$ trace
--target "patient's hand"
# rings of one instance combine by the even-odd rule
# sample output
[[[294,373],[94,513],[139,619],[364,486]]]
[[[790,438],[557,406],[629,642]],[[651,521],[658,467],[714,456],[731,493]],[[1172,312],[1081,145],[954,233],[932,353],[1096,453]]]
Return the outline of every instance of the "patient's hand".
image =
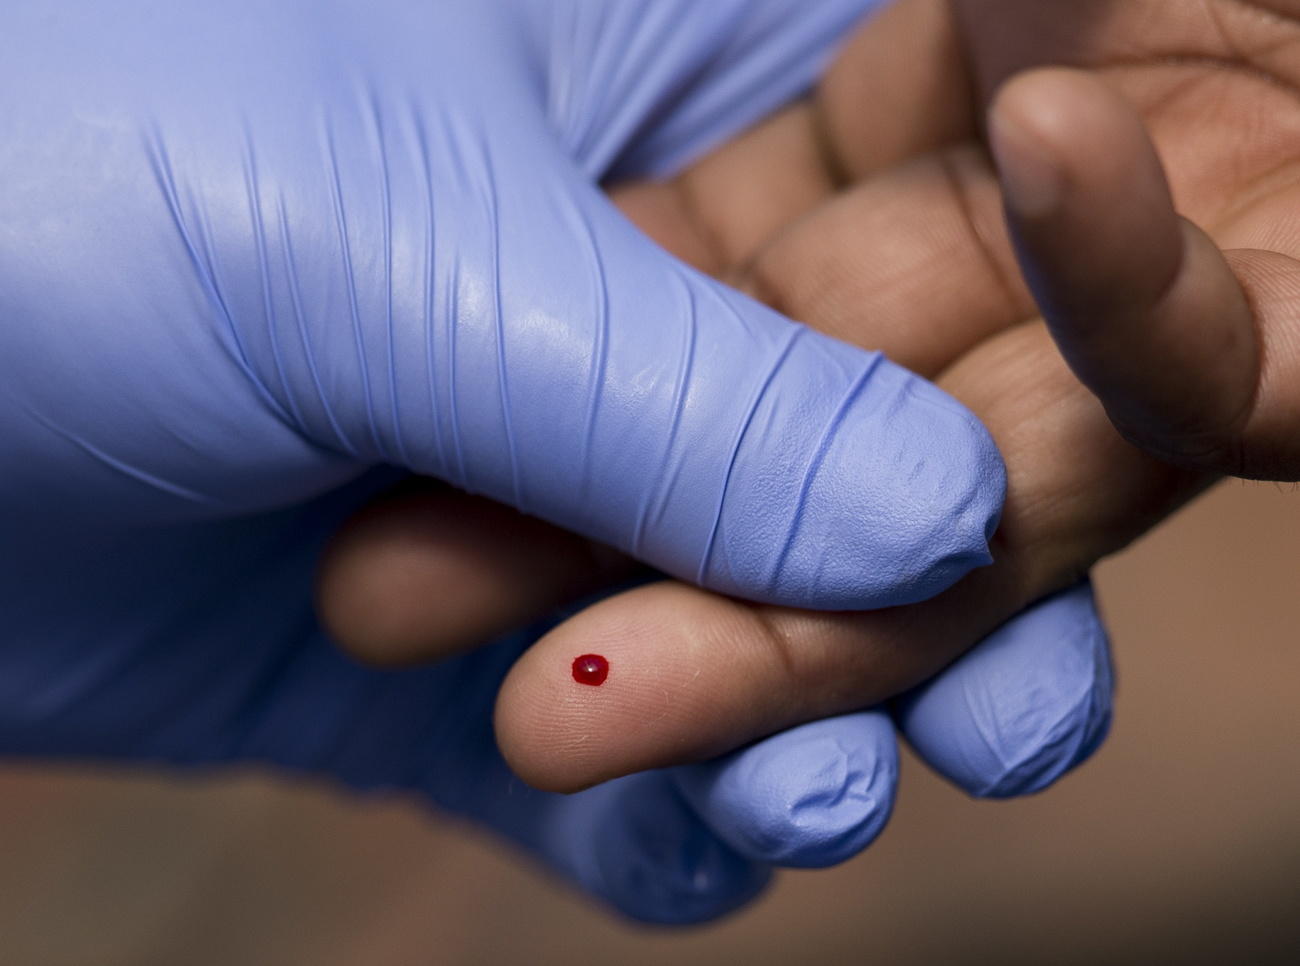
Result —
[[[926,678],[1029,603],[1079,579],[1097,559],[1127,544],[1206,486],[1213,476],[1160,463],[1126,443],[1058,354],[1002,222],[1003,192],[987,151],[989,129],[1016,191],[1008,196],[1023,263],[1082,373],[1096,386],[1118,365],[1121,378],[1168,386],[1146,356],[1131,372],[1080,319],[1134,320],[1124,307],[1174,306],[1192,320],[1206,312],[1273,313],[1297,288],[1290,258],[1300,246],[1293,210],[1300,178],[1300,27],[1288,16],[1300,3],[1217,0],[903,0],[854,37],[813,99],[782,113],[667,184],[630,185],[617,191],[625,210],[673,251],[820,330],[887,354],[939,383],[982,417],[1003,450],[1010,492],[991,567],[976,572],[932,602],[868,614],[822,614],[734,602],[673,581],[637,588],[583,611],[536,644],[514,669],[498,702],[498,739],[519,774],[544,788],[571,789],[630,771],[707,757],[789,725],[877,703]],[[1171,372],[1210,353],[1230,359],[1256,352],[1255,342],[1166,316]],[[619,684],[572,697],[569,660],[596,649],[619,668]],[[1178,227],[1143,132],[1144,124],[1165,162],[1176,207],[1221,246],[1254,251],[1228,256],[1245,296],[1205,240]],[[357,649],[374,655],[401,649],[348,623],[346,594],[335,624]],[[377,546],[363,537],[325,569],[364,571]],[[546,579],[592,578],[591,559],[575,549]],[[521,569],[503,540],[502,564],[483,567],[492,579]],[[993,94],[1009,76],[1044,64],[1081,68],[1031,73]],[[1063,161],[1034,165],[1035,151]],[[1238,387],[1212,386],[1216,400]]]

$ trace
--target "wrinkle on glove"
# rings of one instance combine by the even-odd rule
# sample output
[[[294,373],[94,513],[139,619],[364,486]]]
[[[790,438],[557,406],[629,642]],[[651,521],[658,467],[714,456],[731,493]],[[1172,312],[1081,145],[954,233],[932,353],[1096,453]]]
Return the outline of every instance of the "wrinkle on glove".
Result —
[[[806,87],[834,38],[871,4],[780,0],[617,4],[511,0],[457,4],[308,2],[49,4],[27,0],[6,6],[0,38],[0,80],[16,97],[0,123],[0,165],[9,187],[0,202],[0,318],[13,321],[0,328],[0,431],[6,464],[22,467],[0,485],[24,512],[61,516],[76,507],[86,526],[211,520],[304,501],[383,463],[442,478],[628,552],[670,574],[729,594],[789,605],[835,609],[889,606],[927,598],[985,562],[1004,492],[1003,464],[982,425],[940,390],[877,355],[820,335],[681,265],[640,234],[605,200],[596,183],[606,173],[673,163]]]

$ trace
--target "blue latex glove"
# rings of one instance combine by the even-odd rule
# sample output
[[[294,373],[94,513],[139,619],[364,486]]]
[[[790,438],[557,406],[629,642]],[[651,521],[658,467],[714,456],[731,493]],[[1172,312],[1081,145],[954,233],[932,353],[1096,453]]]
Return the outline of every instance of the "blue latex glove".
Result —
[[[0,42],[0,79],[8,93],[0,134],[2,246],[0,376],[8,402],[2,418],[8,512],[99,530],[217,521],[305,502],[383,462],[447,480],[626,551],[665,572],[738,596],[816,608],[870,608],[926,599],[983,562],[1003,497],[1002,463],[982,426],[940,390],[878,356],[806,329],[671,259],[620,215],[597,187],[606,175],[665,167],[786,101],[810,83],[833,40],[853,24],[868,3],[521,0],[235,3],[31,2],[6,5]]]
[[[939,391],[879,358],[805,330],[667,259],[606,205],[596,186],[607,175],[667,171],[806,88],[833,43],[871,3],[791,0],[602,4],[553,1],[233,3],[9,3],[0,18],[0,431],[0,752],[200,763],[258,761],[335,777],[355,787],[410,787],[525,844],[554,867],[634,915],[677,922],[719,914],[754,893],[768,857],[802,865],[834,860],[869,839],[892,795],[893,732],[877,713],[809,725],[710,767],[637,776],[565,800],[513,788],[490,740],[488,709],[502,672],[532,633],[427,671],[385,674],[352,666],[323,640],[311,612],[310,577],[321,543],[346,515],[393,478],[378,463],[440,476],[635,553],[669,572],[747,596],[809,607],[883,606],[928,597],[983,560],[1002,494],[1001,464],[979,424]],[[778,765],[813,735],[880,779],[873,807],[855,817],[815,808],[780,813],[780,802],[823,793],[825,775]],[[939,732],[968,727],[968,712],[940,695]],[[757,753],[782,780],[744,766]],[[1033,667],[1056,674],[1049,646]],[[762,828],[779,847],[752,844]]]

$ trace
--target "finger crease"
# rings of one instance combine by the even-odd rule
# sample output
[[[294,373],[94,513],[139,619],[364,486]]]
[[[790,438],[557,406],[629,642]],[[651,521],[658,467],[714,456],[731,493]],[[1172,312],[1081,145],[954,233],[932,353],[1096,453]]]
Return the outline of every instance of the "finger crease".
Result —
[[[733,270],[734,262],[722,240],[721,236],[712,226],[703,212],[703,208],[687,176],[673,178],[669,185],[677,196],[686,224],[710,257],[711,275],[722,276]]]
[[[989,274],[1001,293],[1008,318],[1020,318],[1026,315],[1027,307],[1023,305],[1017,289],[994,253],[992,243],[981,229],[974,208],[974,204],[965,180],[960,173],[950,152],[942,152],[938,157],[941,173],[945,179],[975,248],[985,263]]]

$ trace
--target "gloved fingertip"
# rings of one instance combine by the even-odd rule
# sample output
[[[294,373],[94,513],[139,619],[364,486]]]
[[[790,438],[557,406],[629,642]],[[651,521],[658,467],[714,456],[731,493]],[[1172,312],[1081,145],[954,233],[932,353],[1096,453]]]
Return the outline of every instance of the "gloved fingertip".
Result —
[[[1084,583],[1039,602],[1007,622],[936,678],[902,698],[897,707],[898,724],[909,742],[932,767],[969,793],[978,797],[1003,798],[1031,794],[1046,788],[1087,759],[1099,747],[1108,732],[1112,715],[1113,675],[1107,634],[1097,611],[1090,584]]]
[[[627,917],[646,923],[682,925],[711,921],[745,906],[762,892],[770,880],[770,870],[741,856],[723,841],[696,816],[663,772],[650,772],[611,782],[568,799],[573,802],[587,796],[595,807],[584,812],[570,808],[563,817],[569,854],[586,856],[577,866],[579,882]]]
[[[892,811],[898,774],[897,746],[892,722],[883,712],[866,712],[818,721],[791,729],[715,761],[673,769],[674,780],[701,817],[737,851],[753,860],[789,867],[820,868],[843,862],[867,847],[882,831]]]
[[[802,399],[786,400],[785,409],[801,414],[799,446],[810,451],[803,484],[773,566],[769,531],[753,523],[774,517],[771,482],[759,470],[788,457],[765,449],[777,443],[789,451],[795,444],[766,432],[742,450],[721,519],[719,546],[705,584],[724,591],[792,606],[834,610],[871,609],[913,603],[936,595],[973,569],[993,562],[988,543],[998,524],[1005,491],[1005,469],[997,447],[985,427],[968,410],[942,390],[884,358],[842,348],[810,335],[786,363],[786,373],[807,372],[800,385],[822,386],[825,372],[857,367],[861,372],[846,388],[836,388],[829,415],[818,414],[814,405]],[[784,382],[770,394],[796,394]]]

